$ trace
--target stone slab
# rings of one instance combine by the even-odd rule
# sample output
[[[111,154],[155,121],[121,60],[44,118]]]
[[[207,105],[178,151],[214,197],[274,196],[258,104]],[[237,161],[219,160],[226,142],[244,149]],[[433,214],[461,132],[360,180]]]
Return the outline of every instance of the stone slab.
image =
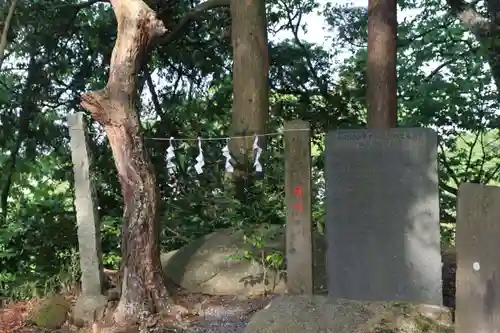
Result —
[[[326,222],[328,290],[330,296],[355,300],[382,301],[393,300],[442,305],[442,295],[437,158],[437,135],[433,130],[420,128],[400,128],[387,130],[341,130],[328,132],[326,144],[325,170],[326,186]]]
[[[459,189],[457,209],[456,241],[457,259],[456,292],[456,333],[480,332],[500,333],[500,262],[498,258],[500,251],[500,187],[465,183],[460,185]]]

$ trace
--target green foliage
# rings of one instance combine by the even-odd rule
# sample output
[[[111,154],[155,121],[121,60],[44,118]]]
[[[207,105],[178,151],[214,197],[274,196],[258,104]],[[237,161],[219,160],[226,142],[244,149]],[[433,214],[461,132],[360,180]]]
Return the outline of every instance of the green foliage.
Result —
[[[279,272],[285,270],[285,261],[284,254],[279,251],[273,251],[270,253],[266,253],[266,240],[273,237],[267,228],[253,228],[253,230],[247,230],[247,232],[244,236],[244,243],[250,245],[253,250],[246,250],[241,253],[237,253],[230,256],[232,259],[245,260],[253,262],[255,261],[260,263],[266,269],[272,269]],[[280,229],[274,229],[274,233],[279,232]]]
[[[441,223],[441,248],[443,249],[454,248],[455,244],[455,225],[452,223]]]

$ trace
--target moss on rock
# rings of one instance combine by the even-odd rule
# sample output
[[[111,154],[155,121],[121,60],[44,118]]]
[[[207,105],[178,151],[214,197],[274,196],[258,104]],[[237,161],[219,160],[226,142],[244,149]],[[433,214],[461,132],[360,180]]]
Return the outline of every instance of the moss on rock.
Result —
[[[59,295],[55,295],[44,298],[33,310],[32,319],[36,326],[41,328],[52,329],[57,329],[61,327],[65,322],[67,318],[67,315],[70,309],[70,304],[63,296]]]

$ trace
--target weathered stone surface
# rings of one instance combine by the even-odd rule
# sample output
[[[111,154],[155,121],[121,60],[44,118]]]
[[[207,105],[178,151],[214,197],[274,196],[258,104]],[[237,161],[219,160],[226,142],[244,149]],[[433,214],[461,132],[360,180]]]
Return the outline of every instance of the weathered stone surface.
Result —
[[[90,149],[87,144],[86,125],[82,111],[68,116],[68,122],[70,137],[71,151],[75,181],[75,198],[74,203],[76,212],[79,250],[80,258],[81,278],[82,294],[87,295],[101,295],[104,286],[102,264],[102,257],[100,227],[100,222],[97,209],[95,189],[91,176],[91,158]]]
[[[326,231],[328,247],[327,264],[329,281],[328,290],[330,296],[356,300],[389,301],[395,300],[442,305],[438,183],[437,166],[437,134],[430,129],[418,128],[398,128],[387,130],[342,130],[329,132],[326,143],[325,177],[326,181]]]
[[[286,223],[286,242],[287,288],[289,294],[314,294],[313,239],[312,205],[311,154],[311,137],[310,124],[302,120],[293,120],[285,123],[284,144],[285,152],[285,201]]]
[[[432,305],[421,305],[404,302],[386,302],[352,301],[340,299],[335,299],[324,296],[295,296],[287,295],[276,298],[264,309],[256,313],[251,319],[244,333],[301,333],[305,332],[330,333],[423,333],[449,333],[453,332],[451,312],[446,308]]]
[[[500,204],[500,187],[469,183],[462,183],[459,187],[457,205],[456,234],[457,263],[456,314],[456,333],[484,332],[493,333],[500,333],[500,262],[497,256],[500,251]]]
[[[265,269],[261,263],[251,263],[245,260],[230,259],[231,254],[239,253],[248,250],[260,256],[260,250],[251,247],[243,241],[243,230],[223,229],[196,240],[177,250],[162,255],[161,259],[165,275],[191,292],[197,292],[216,295],[238,295],[259,294],[269,291],[281,293],[286,291],[286,277],[270,269],[266,272],[268,285],[263,281],[263,277]],[[315,255],[315,283],[317,292],[323,290],[326,283],[325,270],[325,248],[323,236],[315,235],[314,239]],[[274,226],[263,232],[265,241],[265,253],[270,253],[276,251],[284,252],[285,244],[284,228],[280,226]]]

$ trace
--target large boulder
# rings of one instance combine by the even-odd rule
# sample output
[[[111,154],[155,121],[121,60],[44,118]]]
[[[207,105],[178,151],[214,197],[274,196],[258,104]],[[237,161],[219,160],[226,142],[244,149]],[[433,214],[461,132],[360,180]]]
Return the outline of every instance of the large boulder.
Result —
[[[191,292],[217,295],[252,294],[259,294],[265,291],[272,291],[276,293],[282,293],[286,291],[285,281],[287,277],[272,270],[266,272],[268,281],[264,281],[264,274],[266,270],[260,262],[251,263],[245,260],[230,259],[231,255],[247,251],[259,255],[259,249],[253,248],[243,241],[244,231],[232,229],[222,229],[196,240],[177,250],[162,254],[161,259],[165,275]],[[443,269],[443,300],[445,306],[454,308],[455,300],[456,254],[454,248],[448,248],[442,251]],[[325,293],[327,284],[326,277],[325,259],[326,247],[324,237],[318,233],[313,236],[314,245],[314,273],[316,292],[320,294]],[[256,231],[264,234],[264,252],[268,254],[276,251],[285,252],[285,228],[281,226],[272,226]]]
[[[243,333],[301,333],[305,332],[360,333],[379,333],[384,332],[391,333],[395,332],[400,333],[449,333],[454,332],[451,312],[447,308],[435,306],[414,304],[402,302],[371,302],[351,301],[339,299],[334,299],[324,296],[295,296],[288,295],[277,297],[264,309],[254,314]]]
[[[233,255],[242,254],[247,251],[258,257],[262,255],[262,250],[253,247],[244,241],[244,234],[243,230],[223,229],[212,233],[194,241],[177,250],[162,254],[161,259],[165,275],[175,282],[191,292],[218,295],[239,295],[260,294],[267,292],[284,293],[286,289],[286,276],[283,274],[264,266],[261,262],[253,262],[243,259],[235,259]],[[325,258],[326,249],[323,236],[316,234],[314,238],[314,266],[316,291],[321,293],[326,285]],[[281,226],[271,226],[265,228],[263,227],[255,231],[261,234],[264,240],[264,253],[268,254],[278,251],[285,252],[285,229]]]

